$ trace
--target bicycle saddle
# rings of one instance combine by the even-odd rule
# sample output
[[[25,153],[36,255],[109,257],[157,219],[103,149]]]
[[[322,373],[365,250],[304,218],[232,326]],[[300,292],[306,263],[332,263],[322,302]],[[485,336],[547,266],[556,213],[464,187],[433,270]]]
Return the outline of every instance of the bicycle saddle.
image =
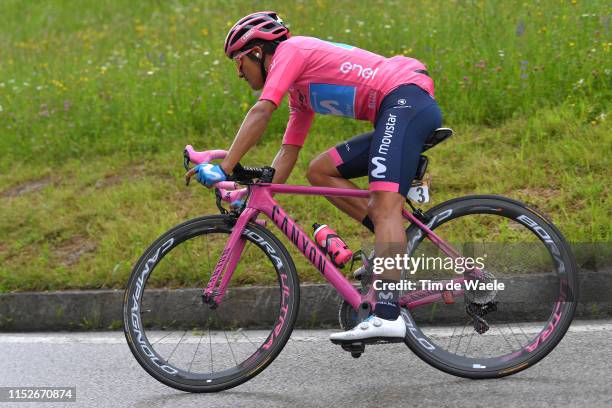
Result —
[[[424,144],[423,148],[423,152],[431,148],[449,138],[453,134],[453,130],[449,128],[438,128],[427,138]]]
[[[449,138],[453,134],[453,130],[449,128],[438,128],[427,138],[423,146],[422,153]],[[419,162],[417,168],[416,174],[413,180],[413,185],[420,183],[424,176],[427,169],[428,163],[428,157],[421,154],[419,158]]]

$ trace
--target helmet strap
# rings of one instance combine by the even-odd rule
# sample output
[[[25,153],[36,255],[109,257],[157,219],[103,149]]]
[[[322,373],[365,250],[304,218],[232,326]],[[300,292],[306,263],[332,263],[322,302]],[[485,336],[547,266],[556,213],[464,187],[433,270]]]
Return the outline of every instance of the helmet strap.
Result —
[[[265,84],[267,77],[267,70],[266,72],[264,65],[265,59],[265,53],[263,58],[259,58],[260,66],[261,73],[264,84]]]
[[[251,59],[259,63],[260,66],[260,70],[264,85],[267,78],[267,72],[264,67],[265,63],[265,57],[266,55],[264,51],[262,45],[261,49],[262,47],[261,53],[262,51],[262,57],[258,57],[255,55],[251,55],[251,53],[250,52],[247,56]]]

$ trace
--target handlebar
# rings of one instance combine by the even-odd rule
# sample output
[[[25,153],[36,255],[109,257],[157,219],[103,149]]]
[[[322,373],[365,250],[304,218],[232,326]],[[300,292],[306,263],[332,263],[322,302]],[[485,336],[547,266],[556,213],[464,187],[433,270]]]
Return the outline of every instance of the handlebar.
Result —
[[[228,152],[224,150],[218,150],[200,151],[202,152],[195,151],[191,145],[187,145],[185,148],[185,156],[190,161],[195,164],[208,163],[216,159],[222,159],[226,157]]]
[[[235,167],[231,179],[245,182],[257,178],[262,182],[271,182],[274,174],[274,169],[270,167],[256,168],[244,167],[239,163]],[[224,150],[195,151],[191,145],[187,145],[184,150],[184,166],[188,171],[190,162],[197,164],[208,163],[217,159],[222,159],[226,157],[228,152]],[[244,197],[249,191],[245,188],[239,188],[237,183],[232,181],[225,181],[214,184],[214,187],[219,190],[222,200],[231,203]]]

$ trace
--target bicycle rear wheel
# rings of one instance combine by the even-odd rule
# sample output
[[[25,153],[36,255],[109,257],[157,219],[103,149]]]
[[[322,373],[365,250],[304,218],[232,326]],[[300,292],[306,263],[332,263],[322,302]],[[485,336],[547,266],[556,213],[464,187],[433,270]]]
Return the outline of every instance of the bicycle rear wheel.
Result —
[[[143,368],[156,379],[169,386],[189,392],[216,392],[239,385],[261,372],[280,353],[290,336],[298,313],[299,297],[299,283],[294,264],[283,245],[267,229],[250,222],[242,235],[246,242],[242,255],[221,303],[214,310],[202,301],[202,289],[207,285],[235,223],[230,217],[218,215],[190,220],[168,231],[147,249],[133,269],[124,297],[124,331],[132,353]],[[273,286],[261,288],[255,293],[236,286],[256,280]],[[264,302],[265,314],[256,314],[253,305]]]
[[[427,225],[462,254],[475,260],[479,258],[484,265],[485,276],[479,283],[498,284],[496,289],[480,287],[464,291],[463,295],[450,298],[448,291],[446,301],[419,306],[414,303],[411,310],[404,308],[402,313],[408,326],[406,344],[422,359],[433,366],[450,374],[471,378],[495,378],[516,373],[535,364],[547,355],[561,341],[569,326],[576,310],[578,286],[577,269],[571,251],[562,235],[552,223],[520,202],[496,196],[469,196],[445,202],[427,211]],[[462,268],[448,263],[448,259],[436,246],[424,240],[425,234],[413,224],[407,231],[409,255],[414,258],[421,258],[432,264],[405,278],[420,283],[419,290],[433,287],[419,281],[443,282],[462,276]],[[434,261],[441,256],[445,263]],[[505,284],[501,290],[499,283]]]

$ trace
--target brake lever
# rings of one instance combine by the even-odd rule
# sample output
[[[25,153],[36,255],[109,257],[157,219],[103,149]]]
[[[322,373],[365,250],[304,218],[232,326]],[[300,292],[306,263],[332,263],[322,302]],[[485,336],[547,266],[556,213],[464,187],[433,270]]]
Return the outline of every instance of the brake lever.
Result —
[[[215,188],[216,205],[219,210],[221,214],[227,214],[228,212],[222,205],[222,197],[220,192],[218,188]]]
[[[188,172],[190,169],[189,165],[190,163],[189,153],[188,152],[186,148],[183,153],[183,164],[186,171]],[[190,181],[190,177],[186,177],[186,186],[189,186]]]
[[[189,164],[190,162],[189,154],[187,150],[185,149],[183,153],[183,156],[184,162],[183,162],[185,170],[188,171],[190,170]]]

